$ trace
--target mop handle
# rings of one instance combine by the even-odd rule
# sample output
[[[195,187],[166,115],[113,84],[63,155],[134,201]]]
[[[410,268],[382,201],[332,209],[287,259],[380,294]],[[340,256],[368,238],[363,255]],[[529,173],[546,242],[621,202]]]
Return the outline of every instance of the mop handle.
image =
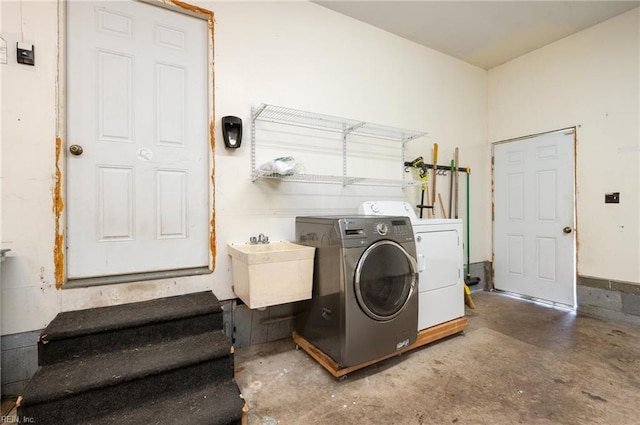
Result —
[[[466,172],[466,207],[467,223],[466,222],[467,231],[467,275],[470,275],[470,193],[469,189],[470,183],[470,167],[467,167]]]

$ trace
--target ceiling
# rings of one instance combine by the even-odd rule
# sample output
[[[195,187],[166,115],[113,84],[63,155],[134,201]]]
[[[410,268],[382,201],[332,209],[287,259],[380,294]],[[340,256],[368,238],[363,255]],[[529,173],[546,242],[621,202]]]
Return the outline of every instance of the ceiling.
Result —
[[[320,5],[482,68],[489,69],[606,20],[639,6],[640,1],[488,1],[429,1],[425,0],[403,1],[334,1],[312,1]]]

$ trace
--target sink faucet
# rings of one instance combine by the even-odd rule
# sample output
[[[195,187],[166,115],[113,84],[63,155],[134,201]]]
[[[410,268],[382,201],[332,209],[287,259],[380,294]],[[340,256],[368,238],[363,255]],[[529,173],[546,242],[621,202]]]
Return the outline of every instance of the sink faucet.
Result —
[[[261,233],[256,237],[254,236],[250,237],[250,244],[254,245],[257,244],[268,244],[269,242],[269,238],[262,233]]]

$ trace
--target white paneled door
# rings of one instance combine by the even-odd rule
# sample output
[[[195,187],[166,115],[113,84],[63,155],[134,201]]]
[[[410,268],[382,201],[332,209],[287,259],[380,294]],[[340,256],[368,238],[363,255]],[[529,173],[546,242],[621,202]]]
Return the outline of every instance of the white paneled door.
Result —
[[[495,285],[497,289],[571,306],[575,305],[575,253],[574,206],[574,130],[570,129],[494,145],[494,251]]]
[[[134,1],[68,1],[67,6],[67,105],[67,239],[68,277],[72,279],[205,267],[209,265],[209,199],[208,22],[200,19],[156,6]]]

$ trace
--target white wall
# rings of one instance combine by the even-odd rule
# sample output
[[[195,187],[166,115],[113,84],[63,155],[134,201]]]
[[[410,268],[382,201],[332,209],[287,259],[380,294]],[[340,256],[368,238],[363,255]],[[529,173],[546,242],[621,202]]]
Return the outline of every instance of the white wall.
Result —
[[[428,131],[430,136],[409,144],[407,157],[424,156],[429,163],[432,143],[440,143],[440,164],[449,164],[455,145],[461,148],[461,163],[472,167],[472,262],[490,259],[489,157],[486,129],[486,72],[482,70],[307,2],[197,2],[215,13],[215,121],[226,115],[238,115],[247,124],[243,146],[237,151],[224,150],[220,130],[216,129],[216,221],[217,243],[216,269],[211,275],[68,290],[55,290],[53,271],[54,218],[52,206],[55,167],[56,109],[56,76],[58,48],[58,5],[54,2],[23,2],[22,13],[17,2],[0,2],[1,22],[0,32],[10,44],[23,32],[25,40],[36,44],[36,67],[17,65],[14,58],[0,67],[2,90],[2,248],[12,248],[11,257],[2,264],[2,335],[43,328],[59,311],[114,304],[212,288],[220,299],[232,298],[230,264],[225,244],[247,240],[249,236],[263,232],[273,240],[294,238],[295,215],[355,211],[361,200],[385,198],[406,199],[414,204],[418,202],[416,190],[289,183],[250,182],[249,107],[265,103],[366,120],[392,126]],[[448,180],[441,178],[439,188],[447,200]]]
[[[1,35],[7,40],[8,63],[0,66],[0,83],[2,87],[2,125],[1,129],[2,193],[1,203],[2,215],[2,248],[12,249],[2,267],[2,334],[36,329],[56,315],[60,307],[60,292],[55,289],[53,273],[54,217],[52,210],[52,192],[55,168],[57,36],[57,3],[15,2],[0,2]],[[16,64],[15,45],[23,36],[25,42],[35,43],[35,67]]]
[[[488,74],[488,137],[489,143],[577,125],[577,203],[578,271],[580,275],[636,283],[640,283],[640,189],[640,8],[624,14],[491,70]],[[604,195],[608,192],[620,192],[620,204],[604,204]]]

